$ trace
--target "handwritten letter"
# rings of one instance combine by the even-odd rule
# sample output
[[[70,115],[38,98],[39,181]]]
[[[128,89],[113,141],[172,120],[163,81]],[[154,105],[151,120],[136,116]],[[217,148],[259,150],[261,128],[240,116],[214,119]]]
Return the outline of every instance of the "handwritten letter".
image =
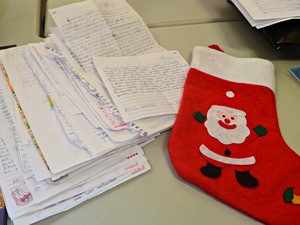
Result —
[[[179,106],[184,82],[189,66],[177,51],[155,53],[147,55],[127,57],[94,57],[94,63],[106,86],[114,102],[121,114],[125,122],[129,122],[144,118],[155,116],[170,114],[176,114]]]
[[[103,16],[97,8],[92,2],[85,1],[70,5],[65,6],[51,10],[49,10],[54,20],[64,37],[66,43],[76,56],[83,67],[85,71],[96,76],[92,62],[92,55],[101,56],[116,56],[121,55],[120,49],[112,35],[110,30],[105,21]]]

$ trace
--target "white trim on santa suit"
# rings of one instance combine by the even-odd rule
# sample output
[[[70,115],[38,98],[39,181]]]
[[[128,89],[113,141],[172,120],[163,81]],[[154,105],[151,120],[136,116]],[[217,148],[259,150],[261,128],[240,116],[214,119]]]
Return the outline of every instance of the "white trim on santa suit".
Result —
[[[255,164],[256,161],[254,156],[242,158],[236,158],[226,157],[218,154],[212,151],[203,144],[199,147],[200,152],[207,157],[216,161],[227,164],[234,165],[251,165]]]

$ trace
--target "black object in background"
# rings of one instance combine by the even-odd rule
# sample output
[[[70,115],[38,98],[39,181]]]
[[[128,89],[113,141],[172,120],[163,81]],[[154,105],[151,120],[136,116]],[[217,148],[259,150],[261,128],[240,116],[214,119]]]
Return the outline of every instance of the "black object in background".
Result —
[[[291,48],[295,48],[295,49],[300,51],[300,20],[298,19],[294,19],[290,20],[278,23],[264,28],[258,29],[262,34],[271,44],[275,49]]]

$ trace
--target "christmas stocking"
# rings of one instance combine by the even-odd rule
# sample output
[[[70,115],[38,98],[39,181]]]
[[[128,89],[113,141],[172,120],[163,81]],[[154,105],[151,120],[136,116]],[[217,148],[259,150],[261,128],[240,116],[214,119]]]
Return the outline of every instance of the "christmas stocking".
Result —
[[[168,147],[171,160],[178,174],[184,179],[198,186],[205,191],[224,202],[257,219],[262,222],[269,224],[288,225],[300,224],[300,157],[287,146],[282,137],[279,129],[274,92],[275,88],[274,69],[272,63],[266,60],[255,58],[236,58],[228,55],[219,50],[203,47],[195,47],[190,68],[186,80],[180,109],[169,140]]]

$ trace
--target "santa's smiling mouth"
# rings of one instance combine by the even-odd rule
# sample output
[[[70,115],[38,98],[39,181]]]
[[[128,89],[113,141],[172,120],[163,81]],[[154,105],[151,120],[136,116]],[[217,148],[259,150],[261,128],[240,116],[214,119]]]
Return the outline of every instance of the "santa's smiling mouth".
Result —
[[[236,128],[236,124],[230,124],[232,125],[222,122],[224,121],[220,120],[218,122],[220,126],[226,129],[235,129]]]

